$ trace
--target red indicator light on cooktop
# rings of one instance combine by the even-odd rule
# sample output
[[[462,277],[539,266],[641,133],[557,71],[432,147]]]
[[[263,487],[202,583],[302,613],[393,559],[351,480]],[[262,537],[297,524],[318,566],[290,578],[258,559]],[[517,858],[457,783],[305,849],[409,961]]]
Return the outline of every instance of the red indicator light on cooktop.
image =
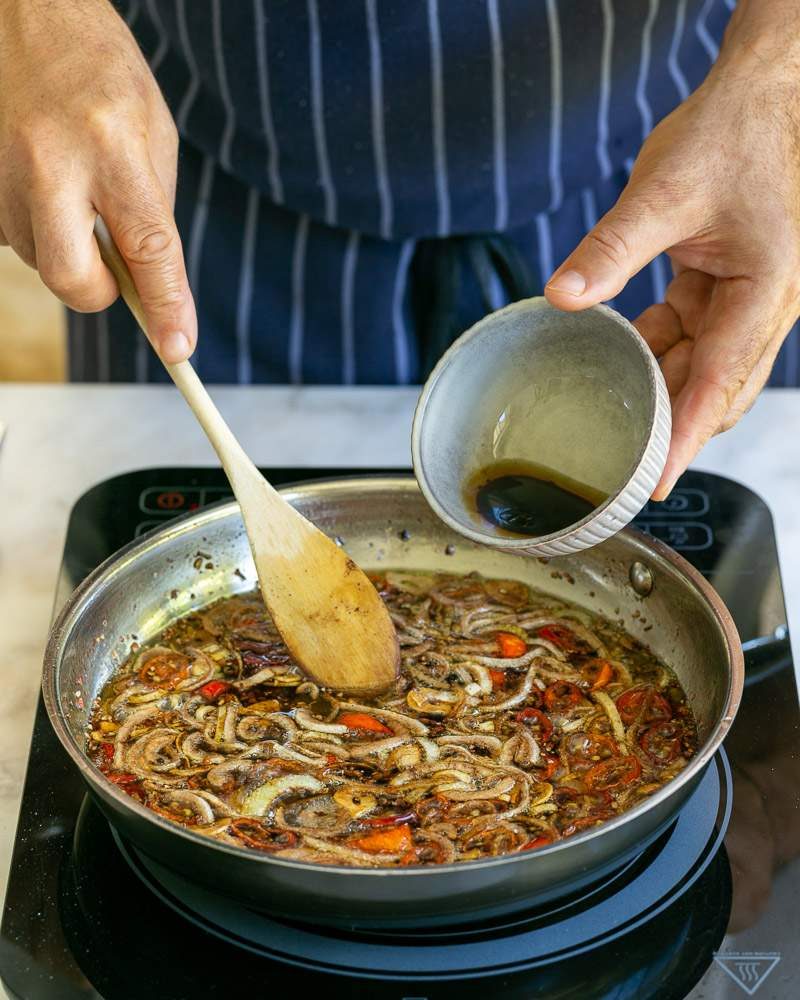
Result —
[[[156,499],[156,503],[159,508],[163,510],[175,510],[184,506],[185,498],[181,492],[175,491],[167,491],[159,494]]]

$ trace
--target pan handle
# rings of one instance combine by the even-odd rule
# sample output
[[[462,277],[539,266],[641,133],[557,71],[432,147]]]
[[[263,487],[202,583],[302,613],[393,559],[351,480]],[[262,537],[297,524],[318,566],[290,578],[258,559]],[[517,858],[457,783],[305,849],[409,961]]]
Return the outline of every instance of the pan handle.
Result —
[[[775,628],[773,633],[748,640],[742,644],[745,660],[745,687],[758,682],[782,670],[793,666],[792,650],[787,626],[783,624]]]

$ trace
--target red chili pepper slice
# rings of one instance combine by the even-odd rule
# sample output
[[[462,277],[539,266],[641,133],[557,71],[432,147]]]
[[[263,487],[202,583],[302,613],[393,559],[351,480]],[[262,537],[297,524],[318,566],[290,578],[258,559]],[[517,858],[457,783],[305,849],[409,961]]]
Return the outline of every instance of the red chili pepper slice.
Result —
[[[553,727],[553,723],[544,712],[535,708],[527,707],[515,713],[515,720],[528,726],[534,731],[538,732],[545,740],[549,738],[552,733]]]
[[[127,772],[116,772],[110,772],[105,775],[111,781],[121,786],[125,786],[138,783],[140,779],[137,775]]]
[[[386,829],[380,829],[363,836],[354,839],[348,842],[358,849],[373,853],[399,853],[404,854],[412,850],[413,844],[411,827],[407,824],[403,824]]]
[[[667,763],[673,760],[681,753],[682,745],[682,728],[679,723],[672,721],[661,721],[653,724],[643,731],[639,739],[639,745],[653,760],[659,763]]]
[[[100,745],[100,749],[104,762],[111,762],[113,759],[115,751],[115,744],[108,742],[102,742]]]
[[[574,652],[577,648],[577,641],[575,635],[569,629],[561,625],[556,624],[549,626],[545,626],[537,630],[537,635],[561,649],[568,652]]]
[[[202,697],[209,702],[217,701],[221,695],[229,690],[231,686],[225,682],[215,680],[207,683],[199,688],[199,692]]]
[[[632,755],[613,758],[602,762],[589,769],[582,778],[589,789],[605,790],[629,784],[640,776],[642,769],[640,761]]]
[[[616,705],[623,724],[627,726],[638,720],[649,722],[668,720],[672,717],[672,710],[668,701],[651,687],[644,686],[631,689],[625,692],[617,698]]]
[[[602,689],[612,682],[615,676],[615,672],[614,668],[610,662],[604,659],[597,658],[590,661],[584,666],[583,670],[591,684],[591,691]]]
[[[530,850],[549,845],[549,844],[553,843],[553,837],[546,835],[541,835],[524,844],[518,849],[521,851]]]
[[[177,652],[165,652],[161,653],[154,653],[147,657],[144,664],[138,673],[139,680],[148,685],[163,686],[169,686],[174,684],[188,676],[189,660],[185,655]]]
[[[518,658],[524,655],[527,650],[527,643],[521,638],[515,634],[503,631],[498,631],[495,635],[501,658]]]
[[[537,768],[536,774],[539,779],[543,781],[548,781],[553,775],[558,768],[561,762],[558,756],[546,753],[542,753],[542,757],[544,765]]]
[[[492,682],[493,689],[496,689],[504,687],[506,682],[506,672],[503,670],[492,669],[490,668],[488,672]]]
[[[360,731],[364,731],[388,735],[392,735],[393,731],[373,716],[366,713],[356,712],[345,712],[339,714],[336,719],[337,723],[345,726],[349,729]]]
[[[564,712],[585,700],[582,692],[575,684],[567,681],[556,681],[549,685],[544,693],[544,705],[550,712]]]

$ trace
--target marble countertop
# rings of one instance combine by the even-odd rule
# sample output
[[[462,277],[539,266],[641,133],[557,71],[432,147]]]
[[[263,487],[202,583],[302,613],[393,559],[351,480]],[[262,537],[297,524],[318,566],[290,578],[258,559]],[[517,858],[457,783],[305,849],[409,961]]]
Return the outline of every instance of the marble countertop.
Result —
[[[8,425],[0,451],[0,648],[5,692],[0,704],[0,898],[4,893],[45,643],[70,506],[88,487],[109,476],[145,466],[217,464],[215,456],[178,393],[170,386],[32,386],[0,384],[0,422]],[[212,394],[248,453],[261,465],[365,467],[403,465],[410,463],[410,423],[418,391],[412,388],[349,388],[217,387]],[[800,636],[800,467],[796,443],[800,432],[800,390],[774,390],[766,392],[735,429],[712,441],[701,454],[696,467],[730,476],[751,487],[767,501],[775,517],[790,627]]]

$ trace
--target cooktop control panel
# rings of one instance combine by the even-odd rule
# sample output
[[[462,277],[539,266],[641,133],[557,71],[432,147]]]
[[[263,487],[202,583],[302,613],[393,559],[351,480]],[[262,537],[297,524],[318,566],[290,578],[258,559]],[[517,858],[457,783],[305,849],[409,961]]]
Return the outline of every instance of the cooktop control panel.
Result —
[[[665,502],[650,501],[636,518],[637,526],[679,551],[696,552],[712,547],[714,540],[713,528],[706,518],[710,510],[711,503],[709,494],[705,489],[679,486]],[[143,489],[138,496],[138,509],[141,515],[135,529],[136,537],[160,526],[173,517],[222,501],[232,499],[232,492],[227,484],[197,484],[191,476],[186,482],[165,480]],[[303,470],[297,470],[299,478],[303,478]]]

